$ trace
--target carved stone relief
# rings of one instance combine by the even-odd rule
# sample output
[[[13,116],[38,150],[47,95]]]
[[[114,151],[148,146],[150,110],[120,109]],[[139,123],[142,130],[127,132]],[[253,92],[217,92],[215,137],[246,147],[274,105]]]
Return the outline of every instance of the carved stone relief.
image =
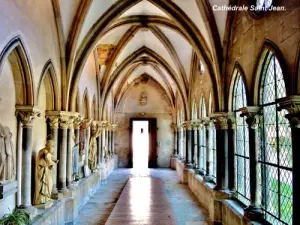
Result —
[[[0,124],[0,181],[8,180],[12,180],[15,174],[14,155],[14,146],[12,140],[12,133],[11,133],[9,128]]]
[[[148,101],[147,97],[147,93],[146,92],[142,92],[140,98],[140,104],[143,106],[147,105],[147,99]]]

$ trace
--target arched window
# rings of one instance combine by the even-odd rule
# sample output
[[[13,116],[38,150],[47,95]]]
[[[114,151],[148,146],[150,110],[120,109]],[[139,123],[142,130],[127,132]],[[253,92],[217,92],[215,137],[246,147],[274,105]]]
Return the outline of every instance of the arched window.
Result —
[[[200,131],[200,169],[205,175],[206,167],[206,129],[204,125],[202,125]],[[206,117],[206,110],[204,97],[202,97],[201,104],[201,117]]]
[[[235,160],[235,169],[236,167],[235,176],[235,180],[236,196],[240,201],[246,205],[249,205],[250,193],[250,178],[249,169],[250,165],[249,154],[249,133],[248,128],[245,117],[240,117],[241,113],[239,109],[247,106],[246,91],[245,86],[243,81],[239,70],[236,70],[236,75],[234,83],[232,105],[232,110],[234,111],[236,120],[236,137]]]
[[[292,224],[292,217],[293,205],[292,196],[293,192],[292,185],[292,157],[291,136],[291,132],[288,121],[284,116],[287,112],[285,110],[279,111],[277,109],[276,99],[278,99],[286,96],[286,90],[282,72],[279,62],[273,53],[270,50],[266,55],[262,72],[260,91],[260,104],[263,109],[263,115],[260,132],[260,140],[261,142],[259,155],[260,171],[258,175],[261,179],[261,191],[262,207],[265,213],[266,220],[273,224]]]
[[[194,120],[196,120],[198,117],[197,106],[195,101],[193,104],[192,118]]]

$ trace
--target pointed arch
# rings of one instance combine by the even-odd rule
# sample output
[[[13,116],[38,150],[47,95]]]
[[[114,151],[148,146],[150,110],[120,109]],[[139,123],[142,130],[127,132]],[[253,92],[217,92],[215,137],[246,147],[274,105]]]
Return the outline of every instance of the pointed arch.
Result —
[[[249,104],[252,104],[252,100],[254,105],[258,105],[259,104],[260,96],[259,97],[261,80],[263,79],[263,70],[264,66],[273,54],[275,56],[278,61],[279,64],[282,71],[283,77],[287,92],[288,95],[292,95],[293,91],[292,92],[293,88],[290,82],[290,78],[289,74],[284,58],[281,53],[279,49],[272,41],[268,40],[266,40],[262,47],[260,52],[260,56],[257,60],[253,77],[254,79],[252,90],[253,95],[253,99],[249,98]]]
[[[34,87],[33,79],[32,70],[31,64],[21,36],[16,36],[8,42],[0,54],[0,76],[5,59],[8,60],[12,68],[14,79],[16,94],[16,105],[29,105],[33,106],[35,104]]]
[[[90,119],[91,118],[90,107],[90,100],[88,94],[88,89],[86,88],[83,95],[82,113],[82,116],[87,119]]]
[[[40,93],[41,86],[44,81],[46,92],[47,99],[46,97],[46,110],[49,110],[54,111],[52,110],[58,111],[60,106],[60,94],[59,87],[55,70],[51,60],[50,58],[46,63],[42,71],[38,85],[37,90],[37,101],[38,101]]]

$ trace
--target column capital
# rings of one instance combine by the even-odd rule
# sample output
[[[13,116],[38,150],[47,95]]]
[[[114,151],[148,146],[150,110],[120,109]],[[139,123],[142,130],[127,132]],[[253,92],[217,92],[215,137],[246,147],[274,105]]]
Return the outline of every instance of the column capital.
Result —
[[[59,126],[59,116],[57,115],[47,115],[46,113],[46,120],[49,124],[50,128],[58,128]]]
[[[284,116],[289,120],[291,127],[298,128],[300,128],[300,96],[298,95],[293,95],[295,96],[290,96],[276,100],[279,105],[279,110],[287,110],[288,112],[289,113]]]
[[[257,129],[259,127],[259,123],[262,115],[262,108],[257,106],[247,106],[249,107],[244,107],[240,109],[241,113],[241,117],[246,116],[246,121],[248,125],[251,129]]]
[[[115,132],[117,129],[118,125],[116,124],[112,124],[111,127],[112,127],[112,131]]]
[[[170,126],[173,132],[177,132],[178,129],[177,124],[173,123],[172,122],[171,126]]]
[[[89,128],[91,126],[92,120],[93,119],[87,119],[85,118],[82,120],[82,124],[81,125],[83,129]]]
[[[209,117],[205,117],[201,118],[201,123],[207,128],[208,128],[212,127],[213,123],[213,119],[212,121]]]
[[[227,130],[228,128],[228,123],[229,117],[227,112],[216,112],[218,113],[214,113],[211,117],[215,125],[216,129]]]
[[[192,121],[187,121],[183,122],[183,128],[186,130],[192,130],[193,129],[192,126]]]
[[[106,129],[109,125],[110,124],[106,121],[99,121],[99,125],[102,129]]]
[[[82,125],[83,119],[81,116],[77,116],[79,117],[75,118],[74,123],[74,129],[80,129],[81,125]]]
[[[199,129],[199,128],[201,124],[201,120],[193,120],[192,122],[191,120],[192,129],[195,130]]]
[[[228,112],[228,128],[231,129],[236,129],[236,120],[235,113],[233,112]]]
[[[38,109],[33,107],[34,106],[18,106],[17,104],[16,108],[16,112],[15,114],[21,122],[24,128],[25,127],[31,127],[33,126],[33,122],[36,117],[40,117],[41,113]]]

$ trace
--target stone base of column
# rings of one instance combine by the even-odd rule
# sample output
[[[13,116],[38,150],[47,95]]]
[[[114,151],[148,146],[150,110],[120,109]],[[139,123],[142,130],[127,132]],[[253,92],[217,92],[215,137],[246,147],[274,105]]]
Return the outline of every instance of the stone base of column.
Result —
[[[89,177],[91,173],[90,169],[89,169],[88,165],[84,165],[84,177]]]
[[[34,207],[30,205],[31,206],[26,206],[20,205],[18,208],[25,210],[26,212],[30,214],[30,219],[33,219],[37,214],[37,209]]]
[[[258,207],[250,206],[245,209],[245,216],[251,220],[255,220],[257,221],[263,218],[263,213],[261,207]]]

